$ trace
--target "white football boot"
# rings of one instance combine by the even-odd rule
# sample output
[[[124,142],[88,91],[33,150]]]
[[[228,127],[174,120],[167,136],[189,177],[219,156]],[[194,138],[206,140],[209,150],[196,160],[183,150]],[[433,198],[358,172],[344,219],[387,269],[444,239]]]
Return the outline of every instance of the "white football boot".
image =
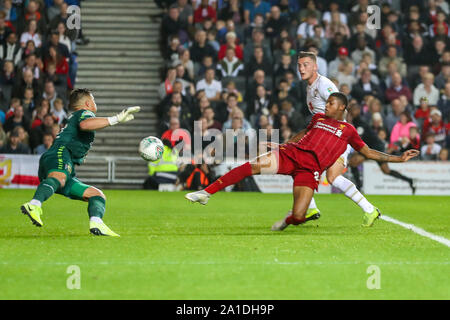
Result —
[[[271,228],[272,231],[282,231],[289,226],[288,225],[285,221],[286,219],[286,218],[292,214],[292,211],[289,211],[285,217],[281,220],[273,224],[273,226]]]
[[[205,205],[208,203],[210,196],[210,194],[203,190],[199,191],[186,194],[185,197],[187,199],[192,202],[197,202],[203,205]]]

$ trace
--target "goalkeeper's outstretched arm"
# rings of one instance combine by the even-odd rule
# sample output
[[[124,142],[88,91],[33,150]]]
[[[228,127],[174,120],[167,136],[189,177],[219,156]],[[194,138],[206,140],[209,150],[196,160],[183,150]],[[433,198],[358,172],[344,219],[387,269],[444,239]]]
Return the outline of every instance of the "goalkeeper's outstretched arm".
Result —
[[[84,120],[80,122],[80,129],[84,131],[93,131],[105,128],[106,127],[115,125],[119,123],[124,123],[130,121],[134,119],[134,114],[140,111],[139,105],[134,107],[130,107],[124,110],[118,114],[114,116],[110,117],[101,117],[91,118]]]
[[[370,148],[366,145],[364,147],[359,150],[359,152],[365,156],[366,158],[382,162],[405,162],[409,160],[414,157],[418,156],[420,152],[417,150],[413,150],[413,149],[405,151],[401,156],[390,155]]]

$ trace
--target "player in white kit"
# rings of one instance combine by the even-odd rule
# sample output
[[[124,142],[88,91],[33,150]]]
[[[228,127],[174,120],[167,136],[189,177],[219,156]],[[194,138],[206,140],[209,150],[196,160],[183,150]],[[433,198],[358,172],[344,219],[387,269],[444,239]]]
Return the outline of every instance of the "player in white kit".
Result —
[[[298,58],[298,72],[301,80],[307,81],[307,102],[308,108],[312,114],[321,113],[325,113],[325,104],[330,94],[334,92],[338,92],[338,89],[332,81],[324,76],[317,73],[318,68],[315,54],[311,52],[300,52]],[[345,195],[363,209],[367,218],[380,215],[379,210],[372,205],[357,189],[354,183],[342,176],[347,165],[347,158],[351,148],[348,144],[347,149],[333,165],[326,170],[326,175],[328,182],[345,193]],[[312,220],[320,218],[320,213],[313,198],[311,202],[306,216],[307,220]]]

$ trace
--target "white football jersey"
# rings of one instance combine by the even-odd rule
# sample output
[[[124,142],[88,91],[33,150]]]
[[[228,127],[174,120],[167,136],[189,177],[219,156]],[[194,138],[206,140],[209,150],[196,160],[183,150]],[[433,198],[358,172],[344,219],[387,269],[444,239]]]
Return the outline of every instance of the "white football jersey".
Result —
[[[324,76],[318,74],[318,78],[310,85],[307,86],[307,102],[308,108],[312,114],[321,113],[325,113],[325,108],[326,102],[331,93],[339,91],[335,84],[331,80]],[[347,161],[348,155],[351,150],[351,146],[347,144],[347,149],[341,156],[344,162],[344,166],[347,167]],[[297,70],[297,75],[301,81],[301,75]]]
[[[312,114],[321,113],[325,113],[325,108],[326,102],[330,94],[334,92],[338,92],[338,88],[336,86],[331,80],[326,77],[319,74],[317,79],[310,85],[307,86],[307,104],[308,108]]]

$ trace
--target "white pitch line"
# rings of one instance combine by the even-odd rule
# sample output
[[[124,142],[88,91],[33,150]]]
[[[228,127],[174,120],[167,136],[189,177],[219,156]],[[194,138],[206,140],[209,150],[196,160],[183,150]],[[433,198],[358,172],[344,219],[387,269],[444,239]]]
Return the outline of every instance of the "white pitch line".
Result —
[[[450,240],[444,237],[433,234],[412,224],[408,224],[395,219],[391,217],[385,215],[381,215],[380,218],[384,220],[401,226],[414,232],[415,233],[433,240],[445,245],[445,246],[450,247]]]
[[[193,265],[268,265],[450,265],[450,261],[280,261],[276,258],[272,261],[249,262],[239,261],[190,261],[186,262],[180,261],[99,261],[95,262],[91,261],[87,262],[80,261],[64,262],[20,262],[0,261],[0,266],[7,266],[11,265],[16,266],[21,265],[48,265],[52,266],[55,265],[59,266],[80,265],[137,265],[141,266],[156,265],[175,265],[177,266],[184,265],[188,266]]]

